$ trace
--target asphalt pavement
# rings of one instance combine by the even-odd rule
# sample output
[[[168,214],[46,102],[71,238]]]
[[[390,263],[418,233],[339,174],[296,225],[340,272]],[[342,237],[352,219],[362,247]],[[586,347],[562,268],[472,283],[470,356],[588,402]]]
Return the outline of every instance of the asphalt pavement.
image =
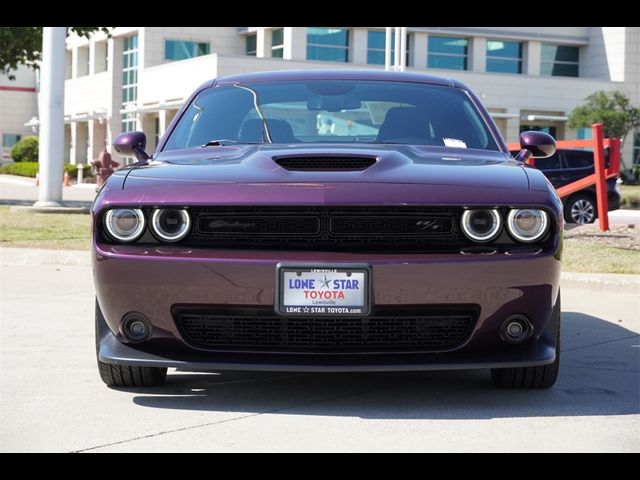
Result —
[[[0,248],[0,451],[123,452],[150,451],[524,451],[640,451],[640,276],[606,276],[571,274],[563,275],[563,315],[562,362],[558,383],[548,391],[514,391],[493,389],[487,371],[344,374],[304,374],[233,372],[192,373],[170,370],[166,385],[160,388],[110,389],[103,385],[97,373],[93,335],[94,293],[87,251],[50,254],[46,251]]]

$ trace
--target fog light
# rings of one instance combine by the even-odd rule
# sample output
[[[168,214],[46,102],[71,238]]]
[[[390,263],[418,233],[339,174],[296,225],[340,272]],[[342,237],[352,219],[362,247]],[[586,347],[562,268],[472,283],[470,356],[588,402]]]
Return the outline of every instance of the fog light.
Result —
[[[145,340],[149,335],[150,329],[146,320],[139,314],[128,314],[123,321],[123,327],[122,329],[125,336],[130,340],[134,342],[139,342]]]
[[[514,315],[505,320],[501,329],[501,336],[504,341],[515,344],[521,343],[528,339],[533,333],[533,328],[529,320],[524,315]]]

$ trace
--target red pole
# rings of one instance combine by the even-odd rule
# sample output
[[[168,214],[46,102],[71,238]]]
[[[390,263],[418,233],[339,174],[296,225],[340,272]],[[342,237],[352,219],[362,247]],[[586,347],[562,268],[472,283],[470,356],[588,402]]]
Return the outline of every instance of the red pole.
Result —
[[[612,138],[610,144],[609,163],[609,167],[608,169],[609,173],[615,173],[619,175],[620,171],[621,138]]]
[[[609,230],[608,211],[608,200],[607,195],[603,140],[603,123],[597,123],[592,125],[594,148],[594,164],[596,180],[596,196],[600,230],[605,231]]]

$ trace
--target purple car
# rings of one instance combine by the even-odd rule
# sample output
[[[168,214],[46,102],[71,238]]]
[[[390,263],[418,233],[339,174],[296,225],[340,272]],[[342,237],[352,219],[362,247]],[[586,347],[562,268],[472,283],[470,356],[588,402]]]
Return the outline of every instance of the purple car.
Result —
[[[122,133],[113,144],[119,154],[136,156],[139,161],[112,174],[93,204],[93,258],[96,293],[96,341],[99,373],[108,386],[154,386],[164,382],[168,366],[185,370],[346,371],[430,370],[488,368],[496,386],[511,388],[547,388],[555,383],[559,366],[560,298],[559,284],[563,226],[561,201],[543,173],[522,163],[528,156],[545,157],[556,151],[554,138],[540,132],[523,132],[519,157],[513,159],[488,113],[468,87],[458,81],[420,74],[376,71],[312,70],[245,74],[218,78],[199,87],[176,115],[151,158],[145,152],[145,135],[140,132]]]

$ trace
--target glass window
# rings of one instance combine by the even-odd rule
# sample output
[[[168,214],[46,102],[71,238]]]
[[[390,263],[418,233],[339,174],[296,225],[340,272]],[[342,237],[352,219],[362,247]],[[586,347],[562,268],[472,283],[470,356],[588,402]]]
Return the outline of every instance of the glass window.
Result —
[[[284,29],[276,29],[272,31],[272,37],[271,56],[275,58],[283,58],[284,46]]]
[[[169,138],[165,148],[169,150],[197,147],[218,139],[241,143],[374,143],[429,145],[442,147],[499,150],[483,118],[463,91],[442,86],[407,82],[336,80],[315,79],[221,86],[203,91],[192,101]]]
[[[349,31],[345,29],[327,28],[307,28],[307,60],[318,60],[342,62],[348,62]]]
[[[514,42],[498,40],[487,40],[487,53],[486,72],[511,73],[522,74],[522,58],[523,46],[522,42]]]
[[[210,52],[210,44],[207,42],[201,42],[183,41],[165,40],[165,60],[181,60],[209,54]]]
[[[368,31],[367,56],[367,64],[371,64],[384,65],[385,61],[385,54],[386,32],[380,31]],[[391,39],[391,61],[393,64],[393,60],[395,53],[395,32],[392,30]],[[407,35],[406,43],[407,47],[405,64],[408,66],[410,57],[409,46],[409,35]]]
[[[17,134],[3,134],[3,147],[7,148],[12,147],[18,142],[20,141],[21,137],[21,135]]]
[[[589,167],[593,168],[594,164],[594,155],[592,151],[568,150],[564,150],[563,154],[565,161],[566,168],[572,169],[579,168],[585,168]]]
[[[640,132],[635,132],[634,135],[633,151],[632,156],[632,164],[635,165],[640,165]]]
[[[138,37],[136,36],[124,38],[123,47],[123,59],[122,82],[122,102],[124,107],[137,101],[137,89],[138,47]],[[123,131],[130,131],[124,128],[124,121],[123,123]]]
[[[552,170],[561,168],[560,162],[560,158],[558,152],[549,157],[545,158],[535,158],[535,167],[541,170]]]
[[[548,76],[560,76],[579,77],[579,47],[571,46],[562,46],[547,44],[543,44],[541,52],[541,75]]]
[[[257,50],[257,34],[246,35],[245,54],[251,56],[256,56]]]
[[[468,39],[464,38],[433,36],[429,36],[428,41],[428,59],[427,64],[428,68],[435,68],[459,70],[467,70],[468,50]]]

